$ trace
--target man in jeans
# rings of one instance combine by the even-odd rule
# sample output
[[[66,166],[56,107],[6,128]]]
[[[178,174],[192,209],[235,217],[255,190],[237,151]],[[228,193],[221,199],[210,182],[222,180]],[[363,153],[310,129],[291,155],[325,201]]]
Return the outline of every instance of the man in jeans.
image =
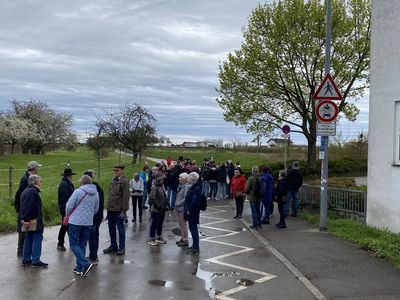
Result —
[[[33,268],[42,267],[46,267],[49,265],[40,260],[42,247],[43,233],[44,230],[42,214],[42,202],[39,194],[41,185],[41,177],[37,175],[30,175],[28,181],[29,186],[23,192],[20,199],[20,217],[22,224],[22,230],[26,230],[26,234],[24,244],[22,265],[27,266],[31,265]],[[36,223],[36,229],[32,224]]]
[[[27,169],[24,176],[22,177],[20,181],[19,188],[16,193],[15,197],[14,206],[18,215],[17,218],[18,239],[17,254],[18,258],[23,256],[23,248],[25,236],[25,232],[21,232],[21,221],[19,213],[20,207],[20,200],[22,192],[28,187],[28,180],[30,175],[36,175],[38,171],[39,167],[43,166],[36,161],[32,161],[28,163]]]
[[[107,215],[110,239],[112,244],[102,252],[106,254],[115,253],[118,255],[125,255],[125,229],[124,222],[127,215],[126,214],[129,208],[129,197],[130,199],[129,183],[128,179],[124,175],[124,170],[125,166],[121,164],[114,165],[115,176],[110,185],[108,197]],[[116,227],[118,228],[119,240],[119,249],[117,245],[116,232]]]
[[[292,199],[293,205],[292,209],[292,213],[290,215],[292,217],[297,217],[298,209],[298,194],[299,190],[303,183],[303,180],[298,161],[294,161],[291,169],[289,171],[288,169],[287,178],[287,184],[288,188],[287,193],[287,200],[285,204],[285,216],[289,215],[290,203],[290,199]]]

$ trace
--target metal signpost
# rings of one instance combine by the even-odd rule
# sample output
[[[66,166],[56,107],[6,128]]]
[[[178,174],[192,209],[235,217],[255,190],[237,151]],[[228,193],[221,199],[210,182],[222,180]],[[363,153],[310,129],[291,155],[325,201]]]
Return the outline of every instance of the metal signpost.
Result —
[[[290,133],[290,129],[291,130],[289,125],[285,125],[282,127],[282,131],[284,135],[285,141],[285,151],[284,164],[284,168],[286,171],[287,154],[287,140],[289,136]]]
[[[316,111],[316,115],[319,120],[328,124],[336,119],[339,111],[336,104],[332,100],[337,100],[341,101],[343,99],[330,74],[331,23],[331,15],[332,11],[331,6],[331,0],[326,0],[327,11],[326,24],[326,38],[325,61],[325,77],[315,94],[313,99],[322,100],[317,104]],[[320,231],[326,231],[327,227],[328,203],[328,142],[329,140],[327,132],[320,130],[324,134],[321,136],[320,157],[321,161],[321,177],[320,212]]]

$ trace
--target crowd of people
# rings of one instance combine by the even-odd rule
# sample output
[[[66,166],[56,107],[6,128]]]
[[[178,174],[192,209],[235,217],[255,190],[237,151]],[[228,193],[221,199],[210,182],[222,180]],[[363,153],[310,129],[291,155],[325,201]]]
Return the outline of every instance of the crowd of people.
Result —
[[[147,164],[129,180],[124,173],[125,166],[121,164],[114,165],[114,176],[110,184],[106,209],[110,242],[110,246],[103,250],[104,254],[115,254],[120,256],[125,254],[125,232],[128,219],[129,202],[132,201],[132,222],[142,222],[144,210],[148,208],[150,217],[149,237],[147,244],[153,248],[168,243],[162,236],[163,225],[167,212],[176,210],[180,231],[180,239],[175,243],[179,247],[185,247],[187,254],[198,255],[200,251],[198,225],[200,221],[200,211],[205,209],[207,201],[214,200],[234,199],[236,206],[234,218],[242,218],[244,201],[248,199],[251,209],[252,223],[251,228],[257,230],[264,224],[269,224],[274,208],[274,201],[278,206],[280,221],[276,224],[277,228],[286,228],[285,218],[289,216],[297,217],[298,209],[298,193],[303,181],[299,164],[296,160],[289,169],[274,173],[268,166],[262,167],[254,166],[248,179],[244,174],[239,163],[228,162],[216,164],[212,157],[205,159],[201,166],[189,158],[180,156],[175,162],[170,157],[150,168]],[[98,262],[99,236],[99,229],[103,220],[104,200],[104,192],[95,180],[95,171],[87,170],[79,179],[79,188],[75,189],[72,178],[76,174],[68,167],[62,175],[58,190],[58,206],[61,218],[57,247],[57,251],[65,251],[65,234],[68,233],[70,248],[76,258],[76,264],[73,270],[77,275],[86,276]],[[15,196],[14,204],[18,217],[18,240],[17,255],[22,258],[22,266],[45,267],[49,265],[41,260],[41,245],[43,238],[43,227],[42,205],[40,195],[41,179],[37,172],[41,166],[37,161],[28,162],[26,173],[21,179],[19,188]],[[189,230],[191,234],[193,244],[189,247]],[[87,245],[89,245],[89,256],[85,257]]]

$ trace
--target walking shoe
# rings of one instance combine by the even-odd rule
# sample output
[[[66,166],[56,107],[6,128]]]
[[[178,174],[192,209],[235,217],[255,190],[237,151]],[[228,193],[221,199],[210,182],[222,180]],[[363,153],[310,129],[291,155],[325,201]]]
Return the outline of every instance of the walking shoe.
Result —
[[[22,261],[22,266],[30,266],[32,263],[32,261],[30,260],[27,261],[23,260]]]
[[[160,244],[165,244],[168,242],[166,241],[161,237],[158,237],[156,240],[157,243]]]
[[[185,241],[181,240],[177,242],[177,246],[180,247],[188,247],[189,244],[188,241]]]
[[[251,225],[250,228],[253,229],[258,230],[258,226],[254,225]]]
[[[76,266],[73,270],[74,273],[79,276],[82,276],[83,273],[82,272],[77,270],[77,268]]]
[[[176,241],[177,246],[178,244],[183,242],[183,240],[181,238],[179,241]]]
[[[155,239],[149,239],[147,242],[148,245],[153,246],[158,246],[158,244]]]
[[[281,225],[277,226],[278,229],[282,229],[287,227],[286,226],[285,224],[280,224]]]
[[[40,261],[36,263],[33,263],[31,264],[32,268],[36,268],[40,267],[47,268],[48,266],[48,264],[41,261]]]
[[[66,248],[62,245],[57,245],[57,250],[60,251],[66,251]]]
[[[132,222],[136,222],[136,219],[132,219]]]
[[[91,259],[90,257],[89,261],[90,259],[90,262],[94,264],[94,265],[98,265],[99,261],[98,258]]]
[[[186,254],[193,255],[199,255],[199,250],[189,249],[186,251]]]
[[[274,225],[277,226],[275,227],[279,227],[281,224],[280,222]]]
[[[295,213],[291,213],[290,216],[293,217],[297,217],[297,214]]]
[[[139,222],[142,222],[142,218],[139,218]]]
[[[125,249],[123,248],[121,249],[119,249],[116,254],[118,255],[116,256],[120,256],[125,254]]]
[[[103,249],[103,253],[106,254],[108,254],[115,253],[119,250],[115,248],[112,246],[107,247],[109,248]]]
[[[264,220],[260,222],[263,224],[270,224],[270,221],[268,220]]]
[[[81,276],[84,277],[86,277],[93,267],[94,265],[95,264],[91,263],[89,265],[83,268]]]
[[[235,219],[239,217],[238,215],[237,215],[232,218],[236,218]]]

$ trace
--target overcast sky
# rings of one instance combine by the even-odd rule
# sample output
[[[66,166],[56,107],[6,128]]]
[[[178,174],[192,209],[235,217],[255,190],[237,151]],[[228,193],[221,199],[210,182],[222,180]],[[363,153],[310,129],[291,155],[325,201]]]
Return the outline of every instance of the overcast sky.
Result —
[[[215,100],[217,96],[219,62],[225,61],[227,53],[239,48],[242,40],[242,28],[247,25],[247,18],[260,1],[248,0],[140,0],[30,1],[1,1],[0,18],[0,94],[1,109],[8,109],[10,98],[15,97],[20,100],[37,99],[45,101],[56,110],[71,113],[74,119],[74,129],[81,134],[92,131],[95,119],[95,114],[112,107],[120,106],[127,101],[136,102],[149,108],[158,121],[158,133],[169,137],[176,142],[221,138],[228,142],[238,139],[244,142],[253,139],[244,130],[224,121],[222,112]],[[359,104],[361,115],[356,123],[343,122],[338,129],[344,136],[352,135],[361,130],[367,131],[368,117],[368,102],[366,97]],[[291,136],[295,143],[306,143],[302,136]]]

